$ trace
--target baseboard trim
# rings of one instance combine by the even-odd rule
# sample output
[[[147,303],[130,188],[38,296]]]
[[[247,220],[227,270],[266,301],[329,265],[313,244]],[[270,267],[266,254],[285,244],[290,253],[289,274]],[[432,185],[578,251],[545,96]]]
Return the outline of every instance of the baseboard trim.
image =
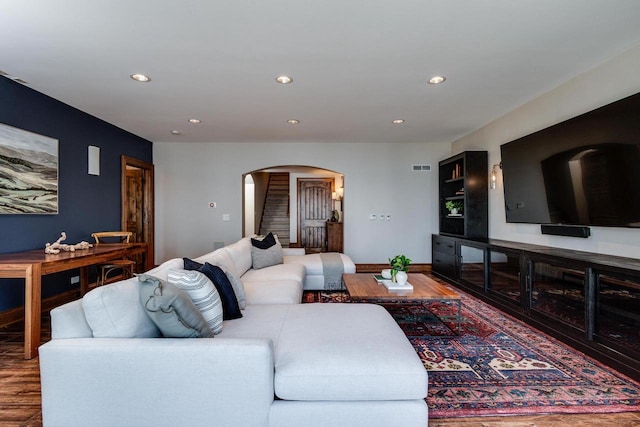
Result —
[[[389,268],[389,263],[385,264],[356,264],[356,273],[378,273],[385,269]],[[409,273],[418,273],[429,274],[431,271],[431,264],[418,264],[412,263],[409,267]]]
[[[78,288],[60,293],[42,300],[42,312],[46,312],[58,306],[74,300],[80,298],[80,292]],[[24,306],[21,306],[0,312],[0,328],[17,322],[24,321]]]

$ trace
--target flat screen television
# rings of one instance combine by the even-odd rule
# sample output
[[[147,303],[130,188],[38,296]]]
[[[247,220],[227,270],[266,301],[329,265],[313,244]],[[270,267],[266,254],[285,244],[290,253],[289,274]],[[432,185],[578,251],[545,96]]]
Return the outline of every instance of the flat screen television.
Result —
[[[502,145],[501,156],[506,215],[507,223],[559,224],[589,226],[640,227],[640,93],[639,93]]]

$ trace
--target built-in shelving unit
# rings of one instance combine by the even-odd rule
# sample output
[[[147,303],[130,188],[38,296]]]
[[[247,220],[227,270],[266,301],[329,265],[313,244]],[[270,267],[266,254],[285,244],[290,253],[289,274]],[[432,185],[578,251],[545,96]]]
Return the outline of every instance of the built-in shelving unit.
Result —
[[[486,151],[468,151],[439,162],[439,218],[440,234],[472,238],[486,238],[488,227],[488,160]],[[452,213],[447,207],[447,202],[451,202],[458,206],[457,213]]]

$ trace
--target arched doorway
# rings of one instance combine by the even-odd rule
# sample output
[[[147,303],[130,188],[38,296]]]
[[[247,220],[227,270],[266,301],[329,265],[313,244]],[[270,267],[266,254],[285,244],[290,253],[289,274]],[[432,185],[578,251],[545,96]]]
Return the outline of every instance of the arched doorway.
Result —
[[[327,251],[329,244],[325,223],[334,217],[339,224],[340,231],[339,240],[342,247],[342,223],[344,216],[343,204],[344,188],[344,175],[338,172],[318,167],[295,165],[268,167],[243,174],[243,235],[274,233],[285,247],[303,247],[309,252]],[[331,227],[332,231],[338,227]]]

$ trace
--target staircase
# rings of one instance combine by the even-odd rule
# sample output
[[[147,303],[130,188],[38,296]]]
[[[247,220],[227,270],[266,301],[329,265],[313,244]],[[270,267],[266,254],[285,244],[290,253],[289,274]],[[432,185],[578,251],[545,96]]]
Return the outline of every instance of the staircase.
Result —
[[[290,242],[289,196],[289,173],[271,173],[268,186],[259,232],[262,236],[271,232],[277,235],[279,240],[283,247],[288,247]]]

